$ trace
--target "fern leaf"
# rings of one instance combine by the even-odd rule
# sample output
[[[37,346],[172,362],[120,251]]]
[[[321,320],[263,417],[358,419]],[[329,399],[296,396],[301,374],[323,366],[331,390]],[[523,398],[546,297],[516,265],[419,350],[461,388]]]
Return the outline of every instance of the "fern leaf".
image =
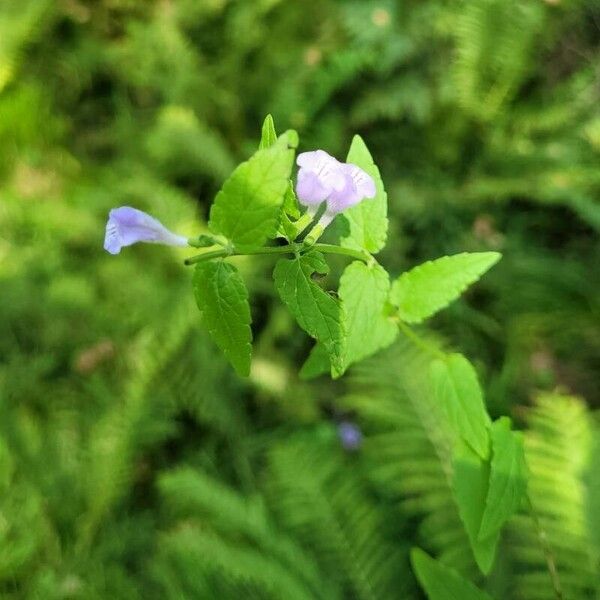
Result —
[[[556,597],[558,587],[565,599],[574,600],[594,597],[600,592],[598,562],[590,540],[585,517],[585,502],[586,494],[583,477],[591,458],[592,439],[591,418],[583,403],[577,398],[555,394],[546,394],[539,397],[527,418],[529,429],[525,434],[525,451],[530,473],[529,494],[536,523],[530,514],[521,514],[511,523],[511,547],[516,565],[515,598],[538,600]],[[554,582],[550,572],[556,570]]]

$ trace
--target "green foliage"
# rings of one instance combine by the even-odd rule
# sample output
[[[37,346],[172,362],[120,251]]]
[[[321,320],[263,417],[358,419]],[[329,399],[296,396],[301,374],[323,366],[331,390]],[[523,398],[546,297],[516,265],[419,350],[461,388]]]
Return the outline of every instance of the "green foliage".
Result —
[[[361,360],[377,351],[390,345],[394,340],[397,334],[397,329],[391,319],[386,315],[388,294],[390,285],[388,273],[376,263],[368,265],[356,261],[347,266],[340,279],[339,296],[342,304],[344,328],[347,333],[345,340],[345,362],[346,366]]]
[[[499,530],[495,530],[485,537],[481,536],[483,520],[486,509],[486,500],[489,494],[490,468],[489,461],[483,460],[465,444],[456,450],[453,459],[453,473],[452,488],[458,507],[460,516],[467,532],[477,565],[484,574],[489,574],[495,558],[496,549],[499,538]]]
[[[365,143],[360,136],[354,135],[346,160],[349,163],[359,166],[374,179],[376,187],[376,196],[372,199],[362,202],[346,211],[341,218],[348,223],[349,230],[348,234],[341,237],[342,246],[361,248],[375,254],[383,249],[386,243],[388,227],[387,208],[387,195],[384,188],[380,173]]]
[[[274,145],[277,140],[277,136],[273,119],[273,117],[269,114],[265,119],[262,126],[261,134],[261,138],[259,146],[259,149],[263,149],[268,148]]]
[[[404,338],[378,357],[360,363],[352,374],[352,392],[343,399],[342,408],[354,411],[369,433],[365,450],[367,469],[377,489],[387,496],[397,510],[418,524],[415,540],[420,545],[424,545],[445,563],[470,576],[474,576],[476,568],[465,529],[460,519],[451,486],[452,470],[452,430],[444,411],[422,381],[426,378],[431,360],[428,354]]]
[[[525,455],[530,474],[528,482],[528,494],[535,520],[523,513],[513,520],[511,528],[511,551],[517,566],[513,592],[515,597],[539,599],[557,596],[557,588],[564,598],[573,599],[595,597],[600,591],[600,581],[598,577],[598,554],[586,525],[587,493],[585,473],[590,467],[593,424],[591,416],[580,399],[559,394],[542,394],[527,415],[528,430],[525,434]]]
[[[344,370],[353,363],[357,362],[390,345],[397,336],[397,328],[394,322],[386,315],[388,294],[390,285],[388,273],[378,264],[367,264],[356,261],[348,265],[341,276],[338,294],[341,302],[343,329],[346,333],[344,340],[345,345],[344,356]],[[313,377],[329,370],[329,357],[322,346],[317,345],[313,349],[300,373],[307,377]]]
[[[216,197],[211,209],[209,225],[214,234],[223,234],[239,248],[262,246],[267,239],[274,238],[276,234],[285,192],[287,188],[294,155],[293,149],[296,145],[294,132],[288,132],[280,137],[277,143],[271,147],[257,151],[251,159],[237,167]]]
[[[277,262],[273,275],[276,289],[281,299],[288,307],[300,326],[310,335],[322,344],[328,353],[333,375],[340,375],[343,370],[345,334],[340,305],[338,301],[324,291],[312,279],[313,274],[324,275],[329,271],[323,256],[315,251],[293,259],[282,259]]]
[[[430,600],[491,600],[491,596],[481,591],[451,568],[446,567],[436,561],[419,549],[414,549],[411,553],[411,562],[421,585],[425,590]]]
[[[206,262],[196,265],[194,273],[194,294],[204,322],[210,334],[239,374],[245,376],[250,374],[252,332],[250,328],[251,317],[247,290],[243,280],[234,266],[221,260]]]
[[[171,521],[170,529],[163,534],[160,553],[155,562],[154,570],[167,598],[212,595],[218,592],[220,597],[233,598],[246,594],[272,598],[336,598],[333,587],[325,582],[314,559],[274,523],[262,498],[256,495],[247,498],[213,478],[189,468],[182,468],[163,476],[158,484]],[[194,572],[193,577],[189,577],[190,567]]]
[[[429,261],[403,274],[393,283],[389,300],[398,308],[398,313],[401,319],[409,323],[418,323],[431,316],[446,306],[462,294],[468,286],[474,282],[494,264],[499,260],[500,254],[493,252],[464,254],[443,257],[434,261]]]
[[[505,522],[519,509],[525,495],[526,487],[526,469],[522,439],[519,433],[511,431],[510,420],[503,416],[491,426],[492,460],[487,497],[478,537],[481,541],[491,536],[502,528]]]
[[[321,566],[328,572],[332,582],[342,591],[341,597],[372,598],[384,598],[394,594],[401,597],[406,585],[402,576],[402,567],[406,562],[406,551],[402,544],[395,543],[378,509],[378,503],[365,484],[360,464],[356,465],[343,456],[334,438],[324,432],[317,437],[297,436],[286,442],[274,446],[269,452],[269,498],[282,523],[306,548],[311,548]]]
[[[486,410],[482,392],[477,379],[477,375],[473,367],[466,358],[458,354],[451,354],[445,360],[438,359],[431,363],[430,375],[435,397],[439,405],[446,411],[449,420],[457,436],[465,441],[483,460],[487,460],[490,450],[489,434],[490,418]]]
[[[414,545],[428,550],[435,571],[499,599],[593,598],[599,595],[598,406],[600,338],[598,332],[599,188],[598,7],[594,0],[539,1],[339,0],[277,1],[11,0],[0,4],[0,596],[11,600],[199,598],[422,598],[408,556]],[[248,160],[259,144],[258,123],[270,111],[281,128],[299,130],[303,151],[321,147],[342,159],[357,131],[369,146],[368,156],[357,137],[351,146],[366,169],[382,175],[388,197],[386,248],[383,203],[365,201],[353,222],[341,217],[326,241],[374,253],[390,274],[405,274],[432,257],[502,252],[504,261],[448,310],[455,283],[435,286],[411,304],[404,323],[431,311],[431,300],[443,296],[433,325],[438,333],[402,327],[394,344],[367,356],[388,334],[359,339],[358,333],[383,322],[369,299],[382,293],[347,285],[380,269],[364,254],[365,265],[348,267],[348,257],[328,256],[330,270],[322,290],[336,290],[342,316],[345,296],[362,308],[346,344],[361,351],[344,379],[303,382],[296,377],[308,343],[272,287],[273,257],[233,259],[252,299],[254,350],[251,377],[240,379],[201,328],[181,250],[135,246],[114,259],[100,251],[107,210],[120,204],[143,208],[186,236],[207,235],[202,219],[237,163]],[[428,385],[431,361],[447,348],[472,357],[491,418],[487,489],[478,496],[479,536],[500,530],[495,561],[489,576],[479,571],[452,487],[458,431]],[[265,227],[261,221],[247,248],[256,249],[268,236],[297,240],[298,203],[283,168]],[[364,437],[358,451],[342,451],[335,422],[356,422]],[[520,500],[519,434],[501,416],[508,413],[522,433],[527,465],[527,498]],[[233,209],[224,220],[237,237],[249,232]],[[377,238],[364,228],[363,209],[378,213]],[[223,231],[203,242],[227,251]],[[393,323],[403,316],[391,304],[382,313]],[[312,366],[330,369],[327,351]],[[243,183],[232,195],[239,207]],[[471,488],[464,502],[475,504]]]

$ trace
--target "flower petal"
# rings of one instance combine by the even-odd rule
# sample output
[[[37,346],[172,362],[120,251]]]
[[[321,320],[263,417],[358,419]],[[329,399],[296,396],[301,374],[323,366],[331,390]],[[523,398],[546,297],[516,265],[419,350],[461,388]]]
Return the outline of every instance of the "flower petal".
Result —
[[[372,177],[362,169],[354,164],[349,163],[345,165],[346,169],[346,173],[350,176],[357,191],[365,198],[371,199],[375,197],[376,193],[376,186]]]
[[[187,246],[187,238],[173,233],[166,228],[157,220],[146,213],[131,207],[125,206],[110,210],[105,234],[104,247],[110,254],[118,254],[122,247],[128,246],[138,242],[160,243],[175,246]]]
[[[314,205],[318,205],[326,199],[329,193],[329,189],[323,186],[317,176],[312,172],[302,169],[298,172],[298,178],[296,188],[296,192],[298,199],[302,204],[307,206]]]
[[[300,167],[296,190],[299,201],[306,206],[314,206],[325,200],[330,193],[334,190],[343,188],[345,184],[345,178],[341,169],[341,163],[323,150],[300,153],[297,158],[297,163]]]
[[[341,170],[344,176],[344,185],[341,189],[335,190],[330,194],[327,200],[327,212],[334,215],[343,211],[359,203],[366,198],[374,198],[376,194],[375,182],[366,172],[356,165],[343,163],[341,166]]]
[[[299,167],[312,171],[318,171],[320,166],[321,165],[329,161],[333,161],[337,162],[337,160],[326,152],[320,149],[313,151],[305,152],[297,154],[296,162]]]

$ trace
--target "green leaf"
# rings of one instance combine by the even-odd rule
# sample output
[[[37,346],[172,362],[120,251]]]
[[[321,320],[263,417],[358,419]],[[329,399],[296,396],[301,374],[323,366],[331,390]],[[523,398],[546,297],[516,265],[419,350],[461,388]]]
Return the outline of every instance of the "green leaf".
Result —
[[[291,243],[295,240],[298,234],[296,226],[290,218],[290,216],[296,219],[300,216],[299,206],[291,180],[288,184],[284,198],[283,209],[281,213],[281,219],[276,236],[286,239]]]
[[[452,490],[459,512],[460,517],[465,527],[476,562],[482,573],[488,574],[492,566],[499,537],[499,531],[486,538],[480,539],[479,533],[485,508],[490,476],[490,462],[481,459],[467,444],[459,443],[454,452],[452,465],[453,467]]]
[[[324,346],[318,343],[311,349],[308,357],[301,368],[299,374],[302,379],[310,379],[326,373],[330,371],[331,366],[328,353]]]
[[[367,265],[361,261],[356,261],[347,266],[340,280],[339,297],[341,301],[343,325],[346,333],[344,359],[344,371],[352,364],[361,360],[390,345],[397,336],[397,326],[386,317],[385,311],[390,284],[387,272],[378,264]],[[301,377],[308,378],[322,374],[329,369],[328,354],[316,344],[300,372]]]
[[[359,135],[355,135],[352,142],[347,158],[347,162],[357,165],[372,177],[376,185],[376,196],[372,199],[366,199],[344,212],[340,219],[347,219],[349,226],[349,233],[341,238],[340,242],[342,246],[367,250],[372,253],[377,253],[385,246],[388,226],[387,209],[387,197],[380,174],[365,143]]]
[[[247,289],[236,268],[223,260],[199,262],[195,268],[193,283],[196,302],[211,336],[233,366],[239,375],[248,376],[250,372],[252,332],[250,328],[251,318]]]
[[[275,144],[277,140],[277,136],[272,115],[268,114],[265,119],[262,126],[261,137],[259,149],[263,149],[268,148]]]
[[[445,256],[433,261],[426,262],[401,275],[393,284],[390,296],[391,303],[398,308],[398,316],[407,323],[418,323],[431,316],[445,307],[461,295],[466,288],[477,280],[500,259],[501,255],[496,252],[481,252],[479,253],[463,253],[451,256]]]
[[[523,442],[520,433],[511,431],[510,418],[502,417],[492,424],[491,430],[492,452],[491,473],[485,508],[479,533],[479,539],[484,539],[499,531],[507,520],[518,510],[526,491],[526,469]]]
[[[397,326],[385,315],[385,311],[390,285],[388,273],[377,263],[367,265],[360,261],[356,261],[347,266],[340,280],[339,295],[342,305],[344,328],[347,333],[346,341],[345,362],[346,369],[352,363],[357,362],[390,345],[396,337],[398,330]]]
[[[299,218],[300,214],[299,205],[297,197],[292,182],[290,181],[284,197],[284,210],[286,214],[294,218]]]
[[[489,456],[489,427],[491,422],[484,403],[482,391],[479,385],[476,372],[470,362],[463,356],[459,354],[451,354],[445,360],[437,359],[432,362],[430,368],[430,375],[433,391],[437,402],[444,407],[455,433],[468,444],[482,458],[486,460]]]
[[[301,328],[323,345],[329,355],[333,376],[339,376],[343,371],[343,359],[344,337],[340,303],[315,283],[312,278],[313,274],[326,274],[329,270],[322,254],[314,251],[293,259],[280,259],[275,266],[274,275],[275,286],[282,300],[296,319]]]
[[[223,235],[233,242],[239,249],[264,246],[266,240],[276,236],[285,194],[288,187],[294,156],[294,144],[298,142],[296,132],[285,132],[272,147],[259,150],[248,160],[237,167],[217,195],[210,211],[209,226],[212,232]]]
[[[411,562],[418,580],[430,600],[492,600],[491,596],[478,588],[468,580],[463,578],[457,571],[435,560],[420,549],[416,548],[411,551]]]

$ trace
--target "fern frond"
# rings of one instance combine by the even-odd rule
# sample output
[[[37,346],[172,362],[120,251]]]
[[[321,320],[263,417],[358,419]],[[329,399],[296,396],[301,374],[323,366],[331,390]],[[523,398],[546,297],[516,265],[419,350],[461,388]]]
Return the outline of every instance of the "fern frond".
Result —
[[[290,537],[279,531],[267,511],[266,505],[260,496],[245,497],[222,483],[200,472],[183,468],[162,477],[160,487],[168,513],[177,520],[174,526],[165,536],[160,558],[156,563],[157,570],[162,573],[163,585],[170,586],[164,576],[168,573],[182,573],[172,578],[188,596],[202,589],[211,596],[236,598],[242,593],[259,598],[337,598],[338,594],[322,575],[313,559]],[[191,582],[184,574],[187,569],[195,574]]]
[[[529,493],[534,520],[529,513],[516,516],[510,526],[510,547],[515,564],[515,598],[538,600],[557,597],[557,587],[561,588],[564,599],[573,600],[597,597],[600,592],[599,563],[589,537],[585,509],[586,492],[583,476],[588,468],[592,445],[592,420],[583,402],[575,397],[547,393],[540,396],[527,416],[528,430],[525,434],[526,459],[530,470]],[[557,574],[554,584],[550,575],[553,568]]]
[[[454,74],[460,98],[464,106],[476,115],[487,119],[493,117],[506,102],[510,101],[522,83],[532,57],[532,51],[545,23],[545,9],[541,3],[523,2],[519,0],[471,0],[462,3],[455,26],[456,38],[456,59],[454,63]]]
[[[268,453],[269,477],[266,482],[269,501],[281,524],[299,540],[305,548],[309,548],[328,574],[349,596],[364,599],[376,599],[401,596],[407,593],[407,548],[386,534],[386,524],[382,507],[366,486],[361,466],[353,464],[351,457],[344,456],[334,432],[325,430],[311,435],[301,433],[275,445]]]

